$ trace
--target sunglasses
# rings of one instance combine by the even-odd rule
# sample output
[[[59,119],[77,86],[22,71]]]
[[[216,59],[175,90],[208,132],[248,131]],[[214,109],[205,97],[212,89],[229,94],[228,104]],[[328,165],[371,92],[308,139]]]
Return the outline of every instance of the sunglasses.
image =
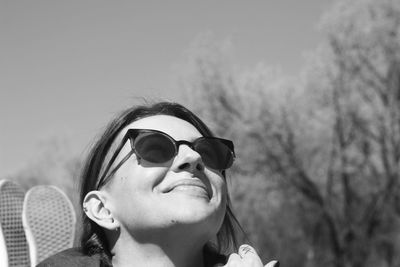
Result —
[[[132,149],[131,150],[112,171],[107,177],[110,177],[134,152],[138,159],[142,159],[151,163],[158,164],[166,163],[172,159],[178,154],[179,146],[183,144],[188,146],[199,154],[205,166],[217,170],[225,170],[231,167],[235,158],[234,146],[232,141],[225,139],[214,137],[201,137],[191,142],[184,140],[177,141],[167,134],[161,131],[145,129],[129,129],[123,138],[119,146],[110,160],[105,170],[103,175],[99,181],[97,188],[104,184],[106,175],[120,151],[129,138]]]

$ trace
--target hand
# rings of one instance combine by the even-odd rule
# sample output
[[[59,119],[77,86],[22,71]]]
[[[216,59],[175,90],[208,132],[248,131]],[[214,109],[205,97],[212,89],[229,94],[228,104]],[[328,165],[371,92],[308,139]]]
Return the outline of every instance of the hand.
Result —
[[[228,261],[225,265],[218,265],[214,267],[220,266],[225,267],[279,267],[279,262],[275,260],[271,261],[264,266],[260,258],[254,248],[248,245],[243,245],[239,247],[238,253],[233,253],[229,256]]]

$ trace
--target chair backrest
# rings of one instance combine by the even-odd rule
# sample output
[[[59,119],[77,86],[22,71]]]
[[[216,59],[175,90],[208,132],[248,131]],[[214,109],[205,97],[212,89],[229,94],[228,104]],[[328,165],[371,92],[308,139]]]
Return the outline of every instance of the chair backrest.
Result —
[[[22,211],[25,192],[21,187],[11,181],[1,180],[0,183],[0,222],[3,240],[0,241],[0,243],[5,244],[5,248],[3,247],[0,255],[8,259],[4,260],[7,263],[1,266],[17,267],[22,266],[29,266],[30,262],[29,249],[24,230],[22,222]]]
[[[28,242],[30,249],[31,261],[33,266],[50,256],[65,249],[73,246],[74,240],[76,217],[73,206],[66,194],[56,187],[48,185],[40,185],[29,189],[25,197],[23,209],[23,223]]]

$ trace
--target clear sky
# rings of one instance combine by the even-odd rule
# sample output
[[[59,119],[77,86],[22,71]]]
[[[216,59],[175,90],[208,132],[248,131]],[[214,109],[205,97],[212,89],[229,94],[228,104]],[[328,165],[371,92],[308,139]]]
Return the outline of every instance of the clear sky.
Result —
[[[34,158],[42,141],[56,135],[68,135],[75,149],[83,150],[91,140],[114,114],[138,97],[159,98],[179,101],[180,92],[174,89],[174,67],[199,34],[210,32],[219,39],[229,38],[233,42],[237,65],[251,67],[262,61],[265,65],[280,66],[284,74],[294,75],[300,70],[304,52],[313,50],[322,37],[316,27],[322,14],[330,8],[333,0],[260,0],[256,1],[232,0],[204,1],[176,0],[159,1],[149,0],[138,1],[82,0],[0,0],[0,179],[20,169]]]

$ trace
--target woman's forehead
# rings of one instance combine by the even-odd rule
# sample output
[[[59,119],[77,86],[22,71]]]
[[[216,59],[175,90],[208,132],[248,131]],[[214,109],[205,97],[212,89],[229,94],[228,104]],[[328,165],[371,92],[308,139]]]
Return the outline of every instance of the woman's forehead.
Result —
[[[197,138],[203,135],[190,123],[186,121],[176,117],[168,115],[154,115],[152,116],[146,117],[133,122],[129,124],[126,130],[131,129],[149,129],[156,130],[164,132],[168,134],[172,137],[177,140],[191,138]]]

